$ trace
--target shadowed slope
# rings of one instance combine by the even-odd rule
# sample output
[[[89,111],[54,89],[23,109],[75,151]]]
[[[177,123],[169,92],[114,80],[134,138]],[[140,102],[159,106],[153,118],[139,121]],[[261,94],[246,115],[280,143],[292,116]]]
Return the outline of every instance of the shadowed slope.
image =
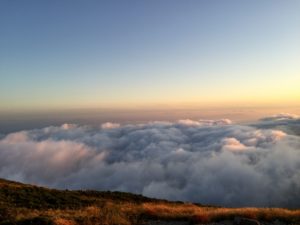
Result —
[[[210,223],[216,221],[232,221],[236,216],[260,220],[269,222],[261,224],[273,224],[272,221],[279,220],[287,224],[300,224],[300,210],[293,210],[274,208],[225,208],[221,207],[205,206],[198,204],[178,202],[174,202],[149,198],[143,196],[128,193],[118,192],[81,191],[57,190],[0,179],[0,225],[7,225],[11,224],[20,225],[34,224],[41,225],[110,225],[151,224],[154,220],[156,224],[164,224],[164,221],[171,221],[175,223],[193,224],[206,223]]]

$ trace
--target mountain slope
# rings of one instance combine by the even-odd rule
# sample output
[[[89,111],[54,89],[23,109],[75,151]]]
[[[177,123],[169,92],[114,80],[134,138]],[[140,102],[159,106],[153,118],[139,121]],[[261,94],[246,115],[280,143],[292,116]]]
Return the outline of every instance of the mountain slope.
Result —
[[[167,220],[171,223],[191,224],[208,223],[214,221],[232,221],[236,216],[255,219],[266,222],[264,224],[272,224],[272,221],[279,220],[285,224],[300,224],[300,210],[257,208],[229,208],[206,206],[191,203],[175,202],[148,198],[141,195],[119,192],[81,191],[57,190],[0,179],[0,225],[7,225],[11,224],[22,225],[32,224],[41,225],[95,225],[99,224],[107,225],[118,224],[122,225],[137,224],[153,224],[151,221],[156,221],[154,224],[165,224]]]

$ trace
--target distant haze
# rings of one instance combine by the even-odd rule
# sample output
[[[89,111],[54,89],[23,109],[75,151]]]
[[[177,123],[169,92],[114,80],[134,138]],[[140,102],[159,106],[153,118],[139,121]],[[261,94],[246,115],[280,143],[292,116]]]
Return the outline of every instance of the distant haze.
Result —
[[[189,107],[182,108],[160,107],[162,106],[155,108],[143,108],[121,109],[82,109],[60,110],[51,110],[19,112],[12,112],[0,113],[0,133],[7,133],[15,131],[39,128],[52,125],[61,125],[62,123],[91,124],[91,125],[100,124],[109,121],[125,124],[129,123],[133,124],[152,121],[175,121],[183,118],[196,119],[211,119],[228,118],[234,122],[245,123],[249,123],[267,115],[277,114],[279,112],[288,112],[296,114],[300,114],[300,107],[230,107],[213,107],[197,108]]]

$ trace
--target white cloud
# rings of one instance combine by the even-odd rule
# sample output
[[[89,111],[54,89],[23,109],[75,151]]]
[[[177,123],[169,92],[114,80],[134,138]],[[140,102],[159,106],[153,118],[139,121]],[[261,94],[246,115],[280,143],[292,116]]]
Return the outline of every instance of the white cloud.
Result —
[[[214,120],[194,120],[188,119],[184,119],[182,120],[178,120],[178,123],[183,125],[190,126],[206,126],[223,125],[228,125],[232,124],[232,121],[228,119]]]
[[[62,125],[61,124],[61,128],[65,130],[73,129],[77,127],[77,125],[75,124],[70,124],[66,123]]]
[[[18,132],[9,134],[0,139],[0,177],[44,185],[57,188],[112,190],[126,191],[143,194],[147,196],[230,206],[259,206],[300,207],[300,140],[299,136],[287,134],[281,130],[261,129],[249,126],[233,124],[225,119],[216,121],[210,120],[181,120],[175,123],[165,122],[155,122],[144,124],[131,124],[122,126],[118,124],[106,123],[101,128],[75,125],[66,125]]]
[[[292,134],[300,136],[300,118],[298,115],[286,113],[283,113],[275,115],[268,117],[266,117],[262,119],[258,122],[252,125],[258,128],[269,129],[277,129],[284,131],[285,133]]]
[[[225,138],[222,140],[223,144],[222,148],[226,150],[232,151],[235,152],[242,151],[247,149],[247,146],[246,146],[239,141],[235,138],[231,138],[233,137],[229,138]]]
[[[104,123],[100,126],[104,129],[111,129],[120,127],[120,124],[116,123],[107,122],[105,123]]]
[[[276,114],[272,116],[264,118],[262,119],[265,120],[284,120],[288,119],[292,120],[294,119],[298,119],[300,118],[299,116],[295,114],[285,113],[279,113],[281,114]]]
[[[179,120],[178,123],[183,125],[190,126],[199,126],[202,124],[199,122],[194,120],[186,119],[182,119],[184,120]]]

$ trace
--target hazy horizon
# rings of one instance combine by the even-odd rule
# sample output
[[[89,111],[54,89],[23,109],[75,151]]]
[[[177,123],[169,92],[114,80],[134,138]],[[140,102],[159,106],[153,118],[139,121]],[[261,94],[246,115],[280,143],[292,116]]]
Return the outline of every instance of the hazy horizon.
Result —
[[[211,120],[224,119],[230,119],[232,122],[245,124],[253,122],[261,118],[274,115],[281,113],[300,114],[300,107],[295,106],[293,107],[228,107],[184,108],[161,107],[156,109],[150,108],[115,109],[108,108],[96,109],[79,109],[57,110],[48,111],[48,110],[17,112],[5,112],[0,113],[0,133],[5,134],[17,131],[44,127],[53,125],[58,126],[67,123],[86,125],[101,124],[107,122],[119,123],[123,124],[134,123],[132,124],[155,121],[176,121],[182,119],[190,119],[194,120],[203,119]]]

